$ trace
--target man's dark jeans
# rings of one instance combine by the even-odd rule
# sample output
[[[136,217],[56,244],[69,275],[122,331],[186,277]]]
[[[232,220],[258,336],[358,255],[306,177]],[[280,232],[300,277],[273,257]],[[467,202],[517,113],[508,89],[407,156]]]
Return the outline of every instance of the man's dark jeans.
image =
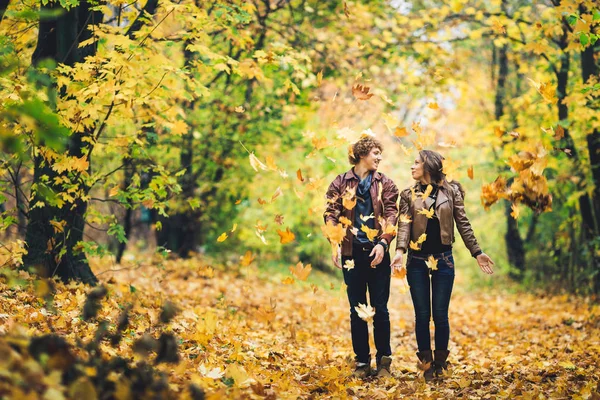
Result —
[[[426,264],[425,260],[428,256],[413,256],[409,252],[407,262],[407,278],[414,307],[416,320],[416,336],[419,351],[431,350],[430,333],[429,325],[432,312],[435,326],[435,350],[447,350],[449,339],[449,328],[448,311],[455,275],[452,251],[433,255],[438,261],[436,270],[430,270]]]
[[[354,268],[350,270],[343,268],[344,281],[347,286],[347,294],[349,299],[352,343],[357,362],[370,363],[370,355],[368,329],[367,323],[360,318],[354,308],[360,304],[367,304],[366,292],[368,288],[370,300],[370,304],[375,310],[374,321],[374,339],[377,351],[375,360],[379,361],[384,356],[391,356],[390,337],[390,323],[387,305],[390,293],[390,276],[391,272],[389,252],[386,252],[382,262],[375,268],[370,267],[373,257],[368,257],[373,247],[354,244],[352,257],[343,256],[342,262],[353,259],[355,264]]]

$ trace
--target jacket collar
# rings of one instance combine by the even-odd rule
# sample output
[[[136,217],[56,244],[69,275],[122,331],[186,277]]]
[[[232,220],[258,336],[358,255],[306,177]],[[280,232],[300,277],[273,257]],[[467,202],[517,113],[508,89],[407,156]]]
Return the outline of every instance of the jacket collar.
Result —
[[[359,180],[358,176],[354,173],[353,168],[352,168],[344,174],[344,180]],[[377,181],[381,180],[382,176],[382,174],[377,171],[376,170],[373,174],[372,181]]]

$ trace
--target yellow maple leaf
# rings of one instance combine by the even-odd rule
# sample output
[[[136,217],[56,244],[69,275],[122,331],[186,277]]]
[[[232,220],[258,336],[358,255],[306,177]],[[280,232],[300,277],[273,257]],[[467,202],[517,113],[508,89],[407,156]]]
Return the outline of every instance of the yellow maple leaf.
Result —
[[[241,258],[241,265],[245,267],[247,267],[254,261],[255,257],[249,249]]]
[[[428,184],[425,191],[421,194],[421,198],[424,200],[428,198],[431,193],[433,189],[432,185]]]
[[[343,268],[347,268],[345,269],[350,270],[354,268],[355,267],[355,263],[353,259],[349,259],[344,263]]]
[[[393,133],[394,135],[395,136],[400,138],[408,136],[409,134],[408,130],[404,127],[397,126]],[[405,153],[408,153],[408,150],[405,150]],[[405,149],[403,145],[403,149]]]
[[[343,205],[346,209],[351,210],[356,206],[357,200],[356,198],[353,199],[343,198],[343,202],[342,200]]]
[[[412,221],[409,215],[405,214],[401,214],[399,218],[401,223],[411,223]]]
[[[438,260],[432,255],[431,254],[425,262],[429,269],[434,270],[434,271],[438,269],[437,264],[438,264]]]
[[[360,217],[360,218],[363,222],[367,222],[369,219],[373,219],[375,218],[373,214],[369,215],[370,216],[365,216],[361,214]]]
[[[293,232],[291,232],[289,228],[286,228],[286,231],[277,230],[277,232],[280,237],[280,243],[283,244],[287,244],[292,242],[295,240],[295,236]]]
[[[392,276],[394,278],[403,279],[405,278],[407,273],[407,269],[403,267],[403,268],[398,269],[394,269]],[[405,256],[404,259],[406,258]]]
[[[109,197],[113,197],[119,193],[120,187],[119,186],[115,186],[111,188],[109,192]]]
[[[471,164],[467,170],[467,174],[469,178],[469,179],[473,180],[474,178],[473,164],[472,166]]]
[[[399,124],[399,120],[393,115],[390,113],[386,114],[383,114],[382,116],[384,120],[384,123],[387,128],[390,132],[394,132],[396,128],[397,128]]]
[[[367,237],[370,241],[374,241],[378,235],[379,234],[379,230],[375,229],[372,229],[365,225],[362,225],[361,230],[362,231],[366,233]]]
[[[55,233],[60,233],[64,232],[64,228],[66,225],[66,221],[62,220],[63,221],[59,221],[51,220],[50,223],[53,227]]]
[[[281,283],[287,285],[289,285],[295,283],[295,279],[291,277],[285,277],[287,278],[283,279]]]
[[[420,245],[418,243],[411,240],[409,244],[409,247],[413,250],[417,251],[420,250]]]
[[[435,211],[435,210],[433,207],[429,210],[423,208],[418,211],[418,214],[420,214],[424,215],[429,219],[433,218],[433,215]]]
[[[364,85],[358,84],[357,84],[352,87],[352,93],[354,97],[358,100],[366,100],[370,99],[373,95],[373,93],[369,93],[370,89],[370,88]]]
[[[350,226],[352,225],[352,221],[349,219],[343,216],[340,216],[339,218],[339,222],[345,226]]]
[[[245,112],[245,108],[242,106],[238,106],[234,108],[235,112],[239,113],[243,113]]]
[[[418,245],[419,244],[423,243],[426,239],[427,235],[424,233],[422,234],[421,234],[417,240]]]
[[[292,274],[293,275],[298,279],[302,281],[306,281],[306,280],[312,269],[312,268],[311,264],[307,264],[305,267],[302,262],[298,262],[295,266],[290,266],[289,269]]]
[[[323,233],[329,240],[333,245],[337,245],[341,244],[341,243],[344,238],[346,234],[346,228],[341,224],[335,225],[332,221],[328,221],[327,224],[321,227]]]
[[[372,307],[372,306],[359,303],[359,305],[355,307],[355,309],[359,317],[366,322],[368,322],[372,321],[375,314],[375,310]]]
[[[438,103],[436,102],[432,102],[428,103],[428,108],[435,110],[438,110],[439,108]]]
[[[218,242],[224,242],[228,237],[227,233],[225,232],[223,232],[217,239]]]
[[[410,187],[411,195],[412,202],[413,201],[415,201],[417,197],[416,192],[414,187]]]

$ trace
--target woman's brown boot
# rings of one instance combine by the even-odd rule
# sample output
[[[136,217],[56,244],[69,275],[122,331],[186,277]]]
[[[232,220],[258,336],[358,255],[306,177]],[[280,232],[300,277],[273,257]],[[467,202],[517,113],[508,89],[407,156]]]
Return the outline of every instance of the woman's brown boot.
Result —
[[[449,350],[434,350],[434,359],[433,363],[434,375],[439,378],[443,376],[444,372],[447,368],[447,359],[449,354]]]
[[[424,377],[426,382],[431,381],[434,377],[434,365],[433,358],[431,349],[425,351],[417,352],[416,354],[420,362],[419,365],[419,369],[422,369],[424,372]]]

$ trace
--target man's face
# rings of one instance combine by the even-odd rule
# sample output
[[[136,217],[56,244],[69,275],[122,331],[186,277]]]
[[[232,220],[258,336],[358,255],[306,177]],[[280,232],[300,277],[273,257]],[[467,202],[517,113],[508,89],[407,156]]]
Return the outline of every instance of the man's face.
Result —
[[[380,149],[375,146],[365,157],[361,159],[361,163],[370,171],[376,171],[382,158],[382,153]]]

